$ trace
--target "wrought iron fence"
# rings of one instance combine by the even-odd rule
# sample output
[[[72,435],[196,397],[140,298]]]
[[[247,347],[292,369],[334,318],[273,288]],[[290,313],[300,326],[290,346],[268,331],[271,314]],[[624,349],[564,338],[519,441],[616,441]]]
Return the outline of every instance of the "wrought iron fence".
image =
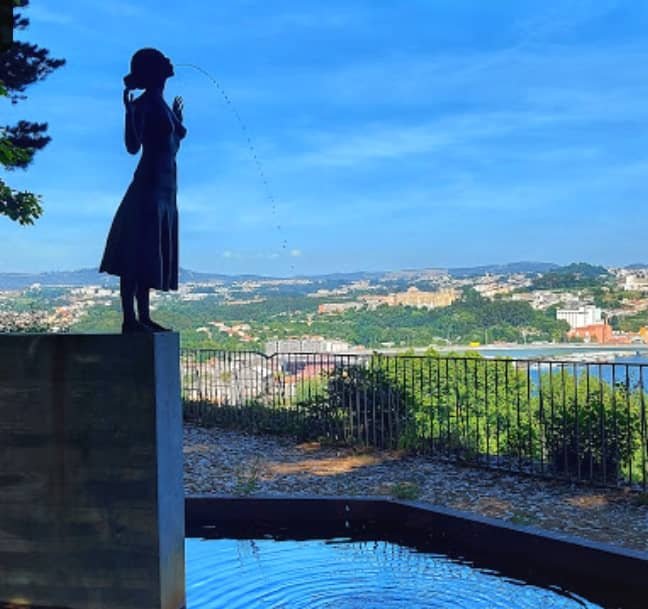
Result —
[[[186,416],[208,422],[345,443],[356,443],[383,449],[404,448],[492,468],[611,486],[628,485],[646,489],[648,474],[648,436],[646,410],[647,364],[633,363],[491,359],[476,357],[453,357],[309,354],[297,353],[266,355],[255,352],[200,350],[183,350],[181,356],[182,385]]]

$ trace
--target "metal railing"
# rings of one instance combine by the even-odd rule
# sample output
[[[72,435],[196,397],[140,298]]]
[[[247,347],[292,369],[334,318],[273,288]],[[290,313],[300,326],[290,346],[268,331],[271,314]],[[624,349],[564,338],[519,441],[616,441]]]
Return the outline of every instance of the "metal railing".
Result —
[[[646,489],[648,481],[647,378],[648,364],[635,363],[521,360],[456,357],[308,354],[291,353],[268,356],[258,352],[183,350],[181,356],[182,389],[186,416],[201,421],[338,442],[358,444],[384,449],[404,448],[482,466],[530,474],[610,486],[625,485]]]

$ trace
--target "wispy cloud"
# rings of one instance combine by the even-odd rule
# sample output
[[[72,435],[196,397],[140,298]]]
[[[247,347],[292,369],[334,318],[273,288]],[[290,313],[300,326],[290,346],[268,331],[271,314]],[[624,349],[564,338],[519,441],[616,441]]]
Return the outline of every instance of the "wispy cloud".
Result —
[[[559,36],[606,16],[619,7],[619,0],[563,0],[559,3],[543,5],[540,11],[518,21],[514,28],[519,37],[517,48],[532,44],[545,43]]]
[[[139,17],[152,14],[151,9],[140,2],[134,2],[126,0],[84,0],[96,9],[116,17]]]
[[[278,252],[266,251],[243,250],[239,251],[226,250],[222,252],[222,258],[229,260],[245,261],[256,260],[274,260],[281,257]]]
[[[314,30],[320,30],[344,28],[359,24],[368,15],[361,7],[349,5],[342,7],[311,7],[307,11],[305,6],[296,11],[279,12],[269,16],[268,20],[264,20],[264,27],[294,33],[295,29]]]
[[[488,140],[494,140],[517,133],[527,133],[534,130],[550,128],[552,125],[585,119],[565,113],[546,111],[530,111],[502,112],[475,112],[451,116],[432,121],[400,125],[387,122],[353,126],[344,130],[303,134],[304,147],[285,163],[293,166],[312,165],[347,167],[356,167],[369,162],[404,160],[415,155],[429,155],[464,147],[468,144],[480,143],[484,149]]]
[[[66,25],[74,22],[74,18],[68,13],[62,12],[60,8],[56,10],[52,10],[38,4],[32,3],[25,14],[31,21],[38,22],[49,23],[59,25]]]

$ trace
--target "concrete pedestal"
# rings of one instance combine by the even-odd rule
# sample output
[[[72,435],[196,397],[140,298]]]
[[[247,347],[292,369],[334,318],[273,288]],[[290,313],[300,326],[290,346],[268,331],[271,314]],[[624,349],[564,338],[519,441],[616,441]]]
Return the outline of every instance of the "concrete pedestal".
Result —
[[[182,427],[179,376],[179,341],[176,332],[143,335],[0,335],[0,607],[16,606],[80,609],[179,609],[185,606],[184,577],[184,508],[182,474]]]

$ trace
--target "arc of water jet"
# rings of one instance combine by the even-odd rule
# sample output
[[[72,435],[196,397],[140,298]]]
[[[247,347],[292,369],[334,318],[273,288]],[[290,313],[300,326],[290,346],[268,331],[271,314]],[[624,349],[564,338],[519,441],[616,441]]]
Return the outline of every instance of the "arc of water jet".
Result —
[[[245,137],[248,149],[253,159],[265,190],[267,199],[270,201],[272,214],[276,217],[276,201],[271,189],[262,163],[257,154],[248,130],[237,109],[218,80],[207,71],[195,64],[191,63],[177,63],[174,67],[185,67],[192,68],[198,71],[208,78],[216,87],[235,117],[241,130]],[[287,250],[288,243],[286,239],[282,239],[282,249]],[[281,231],[281,224],[276,225],[277,230]],[[290,264],[291,270],[294,270],[294,265]]]

